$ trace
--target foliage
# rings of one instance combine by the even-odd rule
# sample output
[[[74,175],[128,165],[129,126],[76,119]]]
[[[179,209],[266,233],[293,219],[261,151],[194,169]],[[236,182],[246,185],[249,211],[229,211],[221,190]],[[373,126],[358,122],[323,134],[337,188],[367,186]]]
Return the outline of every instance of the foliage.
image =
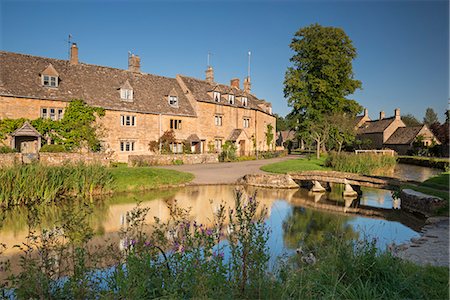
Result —
[[[325,121],[330,124],[330,128],[327,149],[330,150],[336,150],[340,153],[344,145],[351,145],[354,141],[356,136],[355,123],[356,123],[354,118],[346,116],[345,114],[335,113],[336,114],[327,115]]]
[[[273,146],[274,134],[273,129],[274,129],[272,124],[270,122],[266,127],[265,138],[266,140],[267,150],[272,150]]]
[[[109,170],[113,176],[114,182],[113,190],[116,192],[131,192],[148,190],[185,183],[193,180],[194,176],[190,173],[175,171],[176,170],[161,169],[150,167],[132,167],[134,168],[123,166],[125,167],[110,168]]]
[[[333,152],[328,155],[325,165],[332,168],[334,170],[344,172],[348,172],[361,174],[372,175],[376,173],[383,173],[391,170],[395,167],[396,163],[396,157],[391,156],[376,154],[365,153],[361,154],[347,153],[337,153]]]
[[[433,108],[429,107],[426,110],[425,115],[423,120],[424,121],[422,122],[428,126],[430,126],[435,123],[439,123],[438,117],[436,113],[434,112]]]
[[[155,152],[156,153],[160,151],[161,149],[161,153],[164,154],[172,153],[171,148],[170,150],[170,145],[175,143],[176,141],[175,134],[173,130],[168,130],[163,133],[163,135],[156,141],[151,141],[148,146],[149,146],[149,151]]]
[[[226,141],[223,145],[222,147],[222,151],[219,156],[219,161],[224,162],[228,162],[235,161],[237,157],[236,154],[237,147],[234,142],[230,141]]]
[[[345,98],[361,86],[361,82],[353,78],[352,60],[356,58],[356,50],[353,46],[352,42],[342,29],[315,24],[300,29],[295,35],[290,46],[295,53],[291,59],[293,66],[288,68],[285,76],[284,87],[284,94],[293,110],[291,114],[292,118],[297,120],[297,128],[300,137],[306,139],[308,135],[312,135],[319,149],[326,139],[329,129],[324,120],[326,114],[342,113],[351,118],[363,109],[356,101]]]
[[[97,117],[101,117],[105,114],[104,109],[89,106],[81,100],[72,100],[67,107],[62,120],[56,121],[49,119],[45,119],[39,118],[31,121],[23,118],[19,119],[4,119],[0,120],[0,140],[4,140],[8,135],[23,125],[27,120],[42,136],[50,138],[57,144],[62,144],[68,150],[74,150],[82,148],[87,148],[92,151],[101,151],[99,135],[101,130],[95,123]]]
[[[275,113],[273,116],[276,118],[276,132],[288,130],[290,129],[290,127],[287,120],[281,116]]]
[[[82,164],[61,166],[57,167],[46,166],[39,164],[33,164],[29,165],[15,165],[11,167],[6,167],[0,168],[0,207],[10,207],[16,205],[27,205],[53,202],[70,195],[82,197],[90,197],[95,193],[99,193],[110,188],[113,179],[110,172],[104,167],[97,165],[86,165]]]
[[[401,119],[407,127],[412,127],[421,125],[420,121],[413,115],[411,114],[407,114],[403,116],[402,115]]]
[[[65,152],[67,151],[64,145],[50,144],[46,144],[41,147],[40,152],[49,152],[54,153],[61,152]]]
[[[10,148],[12,147],[4,146],[0,146],[0,154],[11,153],[17,152],[15,151],[17,150]]]

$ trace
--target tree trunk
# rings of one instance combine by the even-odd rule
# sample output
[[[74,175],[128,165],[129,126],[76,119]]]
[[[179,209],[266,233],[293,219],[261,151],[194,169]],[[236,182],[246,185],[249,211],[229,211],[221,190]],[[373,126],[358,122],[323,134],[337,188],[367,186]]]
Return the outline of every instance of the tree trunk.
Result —
[[[316,158],[319,159],[320,159],[320,139],[316,140]]]

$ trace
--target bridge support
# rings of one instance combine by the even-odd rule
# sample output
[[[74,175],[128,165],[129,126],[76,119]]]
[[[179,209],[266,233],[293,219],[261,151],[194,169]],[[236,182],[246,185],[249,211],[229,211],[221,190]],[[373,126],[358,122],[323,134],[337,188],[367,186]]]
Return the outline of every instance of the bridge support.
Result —
[[[344,197],[353,197],[358,196],[358,193],[355,191],[353,189],[349,183],[348,183],[347,179],[344,179],[344,184],[345,186],[343,194]]]
[[[318,181],[314,180],[313,182],[312,180],[313,186],[311,190],[313,192],[325,192],[326,190]]]

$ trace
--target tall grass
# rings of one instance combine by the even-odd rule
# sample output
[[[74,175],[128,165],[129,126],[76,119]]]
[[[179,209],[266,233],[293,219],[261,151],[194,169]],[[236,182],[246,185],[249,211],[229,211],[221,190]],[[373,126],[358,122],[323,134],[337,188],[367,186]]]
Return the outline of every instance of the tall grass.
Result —
[[[110,187],[113,179],[111,174],[105,167],[97,165],[86,165],[82,164],[58,166],[46,166],[39,164],[31,164],[29,165],[15,165],[11,167],[5,167],[0,169],[0,206],[4,207],[8,207],[16,205],[25,205],[54,202],[58,197],[72,195],[86,197],[92,196],[96,192],[98,192]]]
[[[355,173],[368,175],[379,174],[383,174],[388,173],[393,170],[396,164],[396,158],[391,156],[375,154],[366,153],[357,155],[352,153],[339,153],[333,152],[329,154],[329,155],[325,163],[326,167],[330,167],[337,171]]]

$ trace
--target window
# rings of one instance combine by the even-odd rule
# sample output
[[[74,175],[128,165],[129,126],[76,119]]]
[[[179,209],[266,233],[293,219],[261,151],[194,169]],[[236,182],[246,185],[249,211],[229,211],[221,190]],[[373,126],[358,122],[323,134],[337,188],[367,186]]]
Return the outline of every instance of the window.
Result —
[[[46,117],[47,119],[47,108],[41,108],[41,118],[45,119]]]
[[[247,106],[248,105],[248,101],[247,97],[243,97],[241,98],[242,104],[243,106]]]
[[[220,139],[215,139],[215,144],[214,142],[215,148],[215,150],[219,152],[221,152],[222,146],[222,140]]]
[[[123,152],[130,152],[134,151],[134,141],[121,141],[120,144],[120,151]]]
[[[131,115],[121,115],[121,125],[124,126],[135,126],[136,124],[136,117]]]
[[[171,119],[170,122],[170,129],[181,130],[182,126],[181,125],[181,120],[173,119]]]
[[[47,87],[57,87],[58,85],[58,78],[57,76],[43,75],[42,76],[42,84]]]
[[[222,116],[220,116],[216,115],[215,118],[215,125],[218,126],[222,126]]]
[[[64,113],[64,109],[62,108],[55,108],[41,107],[40,112],[40,117],[44,119],[50,118],[52,120],[61,120],[63,117]]]
[[[243,128],[249,128],[250,126],[250,118],[244,118],[243,121]]]
[[[220,96],[221,98],[220,92],[218,92],[214,91],[213,94],[213,98],[215,102],[220,102]]]
[[[129,89],[125,89],[121,88],[120,91],[121,99],[126,100],[133,100],[133,90]]]
[[[231,94],[228,95],[228,100],[229,104],[234,104],[235,102],[235,96]]]
[[[176,96],[169,96],[169,105],[173,106],[178,107],[178,97]]]
[[[172,153],[183,153],[183,144],[181,143],[171,143],[170,146],[169,146]]]

